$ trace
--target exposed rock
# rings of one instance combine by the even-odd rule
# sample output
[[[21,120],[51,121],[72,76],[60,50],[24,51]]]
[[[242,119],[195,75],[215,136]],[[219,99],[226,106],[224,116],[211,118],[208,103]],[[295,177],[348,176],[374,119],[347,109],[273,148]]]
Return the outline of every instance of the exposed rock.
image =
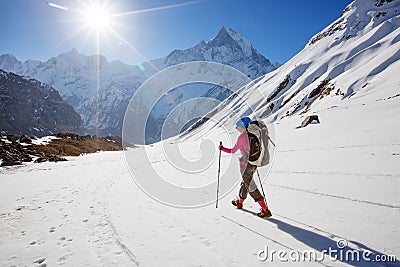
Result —
[[[6,136],[8,141],[12,142],[16,142],[19,138],[19,136],[15,135],[8,135]]]
[[[7,166],[20,165],[24,162],[32,162],[33,157],[37,157],[34,163],[39,163],[48,161],[50,162],[67,161],[63,156],[78,156],[82,154],[91,153],[99,151],[110,151],[123,150],[121,137],[110,136],[103,138],[98,138],[95,136],[82,136],[71,133],[64,133],[55,135],[59,139],[52,139],[47,145],[36,145],[29,136],[8,135],[7,139],[0,134],[0,154],[1,166]]]
[[[30,144],[32,143],[32,139],[30,138],[26,135],[22,135],[19,139],[19,142],[22,143]]]
[[[329,78],[324,80],[316,87],[316,88],[311,91],[307,97],[311,101],[308,101],[304,104],[306,108],[299,114],[302,114],[307,113],[311,106],[315,101],[319,99],[320,100],[331,93],[334,89],[335,91],[335,86],[331,83]],[[338,96],[340,93],[340,89],[338,89]]]
[[[285,78],[279,85],[271,95],[267,97],[267,102],[269,102],[277,96],[282,90],[286,88],[286,87],[289,83],[291,80],[290,74],[289,76],[288,74]]]
[[[330,79],[326,79],[322,81],[316,88],[312,90],[308,96],[308,98],[313,98],[318,95],[325,89],[327,88],[330,81]]]
[[[315,44],[318,41],[328,36],[332,35],[338,31],[341,31],[345,29],[347,24],[345,23],[347,22],[342,19],[334,23],[326,30],[318,34],[309,41],[309,45]]]
[[[47,158],[40,157],[38,158],[33,162],[36,163],[40,163],[48,161],[47,160]]]
[[[394,0],[376,0],[375,2],[375,6],[379,7],[385,4],[385,3],[389,3],[393,1]]]
[[[19,165],[23,164],[19,161],[6,160],[2,162],[0,166],[0,167],[9,166]]]
[[[307,117],[306,118],[303,122],[302,121],[301,128],[307,127],[306,126],[315,121],[318,123],[320,123],[318,116],[319,115],[311,115]]]
[[[67,161],[67,159],[60,157],[56,155],[53,155],[49,157],[48,160],[48,161],[53,162],[63,161]]]

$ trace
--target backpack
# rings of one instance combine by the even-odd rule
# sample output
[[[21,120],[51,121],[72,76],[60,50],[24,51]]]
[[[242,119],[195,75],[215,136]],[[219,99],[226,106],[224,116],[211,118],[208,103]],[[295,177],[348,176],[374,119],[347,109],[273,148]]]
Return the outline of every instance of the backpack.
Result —
[[[268,165],[270,160],[269,149],[269,142],[268,144],[269,134],[268,129],[265,123],[261,121],[252,121],[249,125],[247,129],[247,133],[249,142],[249,150],[248,163],[259,167],[263,166]]]

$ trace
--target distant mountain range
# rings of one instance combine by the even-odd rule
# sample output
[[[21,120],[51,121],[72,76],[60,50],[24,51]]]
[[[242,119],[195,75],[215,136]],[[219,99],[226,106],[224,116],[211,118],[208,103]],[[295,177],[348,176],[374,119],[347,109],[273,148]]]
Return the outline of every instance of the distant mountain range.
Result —
[[[122,123],[124,114],[129,101],[136,90],[143,82],[158,71],[180,63],[195,61],[211,61],[229,65],[244,73],[252,80],[276,69],[281,65],[277,63],[272,63],[257,51],[241,34],[234,30],[222,27],[216,37],[207,42],[202,41],[194,47],[183,50],[175,50],[165,57],[138,65],[128,65],[118,61],[109,62],[104,56],[86,56],[80,53],[75,49],[43,62],[32,60],[20,62],[11,54],[0,55],[0,68],[27,77],[32,77],[57,89],[64,101],[73,107],[76,112],[81,116],[86,134],[96,134],[100,136],[113,135],[121,136]],[[159,140],[160,126],[170,110],[181,103],[177,100],[174,105],[170,105],[168,109],[164,109],[164,113],[157,112],[157,117],[153,118],[155,128],[151,131],[155,133],[153,140]],[[218,92],[219,97],[223,99],[227,96],[226,92]]]
[[[70,132],[79,134],[83,133],[83,124],[79,115],[74,111],[72,107],[65,103],[55,89],[34,79],[26,79],[16,74],[0,70],[0,133],[5,134],[25,134],[37,136],[43,136],[63,132]]]

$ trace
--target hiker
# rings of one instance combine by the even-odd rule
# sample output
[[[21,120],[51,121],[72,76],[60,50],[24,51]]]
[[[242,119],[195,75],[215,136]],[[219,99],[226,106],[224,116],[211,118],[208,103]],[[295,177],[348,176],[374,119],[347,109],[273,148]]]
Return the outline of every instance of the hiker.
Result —
[[[251,118],[245,117],[239,120],[236,124],[236,128],[240,133],[236,143],[233,148],[226,148],[222,146],[224,145],[219,145],[219,149],[227,153],[233,154],[239,150],[241,151],[242,155],[239,160],[240,164],[240,171],[243,180],[240,187],[239,194],[239,199],[235,200],[232,200],[232,204],[239,209],[243,209],[243,203],[246,198],[248,194],[261,206],[262,210],[257,214],[259,217],[266,218],[272,216],[272,215],[265,201],[263,196],[258,189],[253,179],[253,174],[257,171],[257,166],[249,163],[250,147],[248,127],[251,122]]]

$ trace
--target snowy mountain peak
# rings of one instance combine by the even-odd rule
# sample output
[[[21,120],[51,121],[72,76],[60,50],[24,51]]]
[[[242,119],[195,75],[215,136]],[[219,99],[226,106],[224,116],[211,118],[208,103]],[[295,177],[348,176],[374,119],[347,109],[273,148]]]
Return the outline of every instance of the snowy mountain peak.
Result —
[[[185,62],[198,61],[211,61],[229,65],[241,71],[253,79],[257,78],[264,74],[276,69],[279,65],[273,64],[256,50],[253,47],[250,42],[234,29],[222,27],[219,31],[217,35],[208,42],[202,41],[195,46],[184,50],[175,50],[169,54],[166,58],[162,59],[165,67]]]
[[[216,37],[210,40],[209,45],[214,46],[221,46],[226,45],[230,43],[234,43],[238,45],[242,51],[244,55],[248,57],[252,55],[252,52],[253,48],[250,42],[241,34],[235,30],[231,28],[227,29],[223,26],[218,33]]]
[[[0,56],[0,60],[12,60],[18,62],[17,58],[13,55],[9,53],[1,55]]]
[[[76,48],[72,48],[72,49],[68,51],[65,53],[63,54],[75,56],[78,55],[83,55],[81,54],[80,54],[78,50]]]
[[[0,55],[0,69],[12,69],[15,65],[20,64],[20,63],[14,55],[10,54],[2,54],[4,55]]]
[[[74,48],[70,50],[57,56],[58,57],[54,57],[51,59],[49,60],[53,60],[58,61],[63,60],[69,63],[82,63],[87,60],[88,57],[80,53],[79,52],[77,49]]]
[[[218,39],[222,39],[227,37],[232,39],[236,41],[243,40],[244,40],[249,43],[250,43],[244,36],[234,29],[233,28],[229,28],[227,29],[224,25],[219,31],[217,35],[212,39],[210,40]]]
[[[209,41],[212,43],[214,42],[215,45],[219,45],[228,43],[234,40],[230,34],[228,32],[225,27],[222,27],[219,31],[217,35]]]
[[[98,60],[100,65],[106,65],[109,63],[108,59],[104,56],[100,54],[101,55],[96,55],[87,56],[81,53],[75,48],[72,49],[55,57],[51,58],[50,61],[58,62],[60,64],[62,62],[73,65],[82,67],[85,66],[98,64],[97,63]]]
[[[356,0],[346,7],[338,19],[322,31],[311,38],[308,44],[311,45],[329,36],[333,36],[335,40],[332,44],[333,45],[339,44],[341,41],[350,39],[381,24],[387,22],[387,27],[396,27],[396,22],[391,19],[397,17],[400,11],[399,1],[389,0],[371,0],[367,1],[363,0]]]

